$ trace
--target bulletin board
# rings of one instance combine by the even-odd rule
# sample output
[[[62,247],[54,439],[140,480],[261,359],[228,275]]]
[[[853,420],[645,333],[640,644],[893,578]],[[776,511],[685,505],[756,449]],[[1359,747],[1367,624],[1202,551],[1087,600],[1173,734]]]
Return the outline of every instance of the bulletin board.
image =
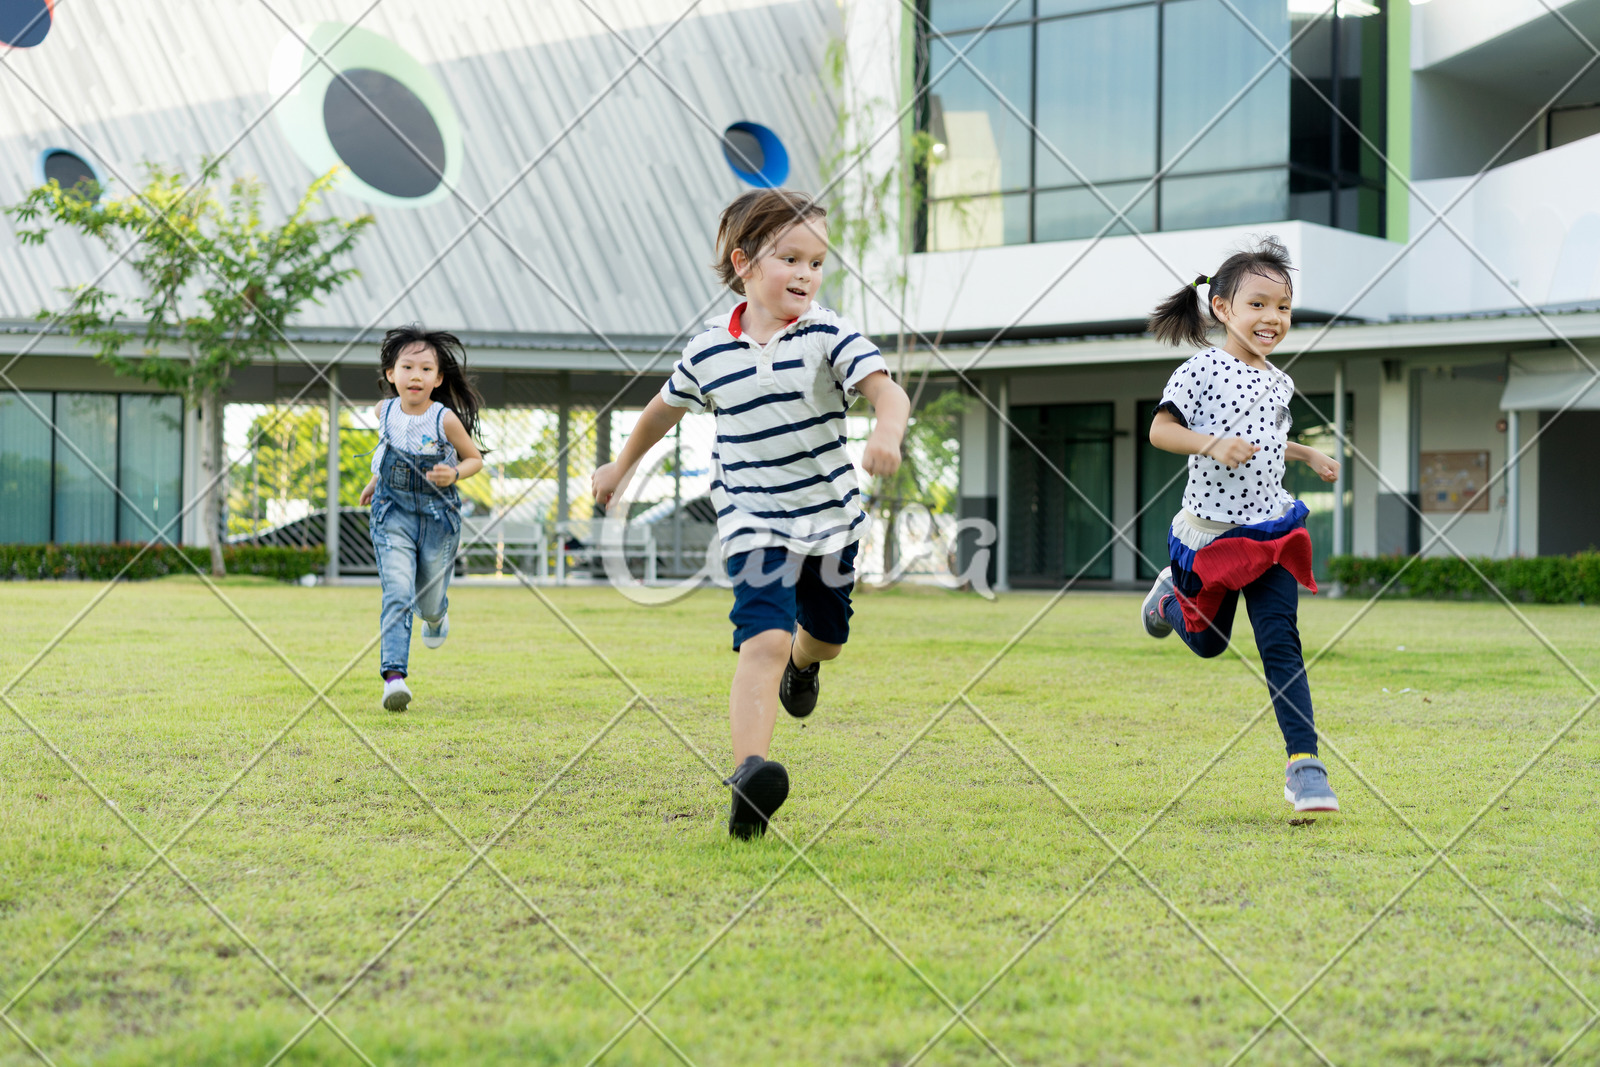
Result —
[[[1486,451],[1427,451],[1420,453],[1420,477],[1419,492],[1421,511],[1426,512],[1456,512],[1488,483],[1490,472],[1490,453]],[[1489,512],[1490,493],[1484,491],[1465,509],[1470,512]]]

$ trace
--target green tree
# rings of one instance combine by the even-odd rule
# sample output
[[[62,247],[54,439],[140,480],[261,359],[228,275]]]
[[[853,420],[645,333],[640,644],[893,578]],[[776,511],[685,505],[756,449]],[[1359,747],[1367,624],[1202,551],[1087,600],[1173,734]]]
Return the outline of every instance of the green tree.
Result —
[[[140,281],[140,293],[115,293],[92,283],[63,289],[72,301],[60,319],[70,333],[94,346],[97,357],[116,371],[179,393],[199,412],[202,428],[203,523],[211,546],[212,574],[223,574],[218,512],[223,491],[221,398],[234,368],[276,357],[286,327],[307,303],[316,303],[358,274],[353,268],[336,266],[374,219],[368,214],[352,219],[310,217],[338,171],[316,178],[287,219],[273,227],[263,220],[264,185],[255,178],[238,178],[219,193],[219,161],[206,159],[193,183],[181,170],[147,164],[144,188],[117,200],[97,198],[95,189],[64,189],[54,180],[31,191],[23,201],[4,210],[19,223],[18,237],[24,244],[43,245],[53,229],[75,231],[114,248],[130,240],[138,242],[126,261]],[[126,354],[129,341],[142,336],[142,352]],[[55,312],[40,311],[40,320],[54,318]]]

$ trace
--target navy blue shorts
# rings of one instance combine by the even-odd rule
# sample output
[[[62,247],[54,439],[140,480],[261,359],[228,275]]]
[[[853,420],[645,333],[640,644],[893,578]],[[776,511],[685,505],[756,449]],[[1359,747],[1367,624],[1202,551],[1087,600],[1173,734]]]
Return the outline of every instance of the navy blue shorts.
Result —
[[[744,640],[771,629],[794,633],[796,621],[815,639],[830,644],[844,644],[848,638],[857,543],[852,543],[836,554],[824,556],[794,556],[784,547],[773,547],[732,555],[726,562],[728,573],[734,583],[735,601],[729,617],[734,626],[733,649],[737,652]]]

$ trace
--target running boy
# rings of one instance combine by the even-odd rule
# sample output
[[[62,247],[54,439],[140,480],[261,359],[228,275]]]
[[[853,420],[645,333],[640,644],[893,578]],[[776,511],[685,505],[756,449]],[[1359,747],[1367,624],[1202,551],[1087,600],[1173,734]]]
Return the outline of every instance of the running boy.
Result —
[[[878,417],[861,462],[868,474],[885,477],[897,471],[910,402],[873,344],[815,301],[827,252],[825,209],[793,190],[769,189],[745,193],[724,209],[717,234],[718,279],[747,300],[689,342],[662,391],[647,406],[615,462],[598,468],[592,481],[596,501],[604,507],[622,488],[642,457],[690,411],[716,413],[711,492],[725,564],[734,584],[733,647],[739,654],[730,694],[730,720],[735,770],[726,782],[734,791],[728,832],[739,839],[761,835],[789,793],[788,773],[780,763],[767,759],[779,703],[796,718],[809,715],[818,701],[820,663],[837,657],[848,637],[857,544],[866,520],[853,465],[846,453],[845,414],[858,392],[872,403]]]
[[[1293,380],[1267,360],[1290,326],[1292,289],[1288,251],[1270,236],[1252,250],[1231,255],[1211,277],[1202,276],[1169,298],[1151,316],[1150,327],[1160,341],[1203,348],[1170,376],[1148,436],[1157,449],[1190,456],[1182,509],[1173,520],[1169,536],[1170,567],[1163,570],[1142,606],[1145,629],[1159,639],[1176,630],[1197,656],[1212,658],[1227,649],[1239,595],[1244,596],[1288,757],[1284,795],[1297,811],[1338,811],[1338,803],[1318,753],[1311,698],[1297,625],[1298,585],[1316,590],[1311,571],[1311,540],[1305,528],[1306,505],[1292,498],[1282,484],[1286,461],[1305,461],[1326,482],[1337,480],[1339,462],[1288,439]],[[1221,348],[1207,344],[1210,325],[1222,325],[1227,335]],[[1209,323],[1202,312],[1198,286],[1209,285]]]

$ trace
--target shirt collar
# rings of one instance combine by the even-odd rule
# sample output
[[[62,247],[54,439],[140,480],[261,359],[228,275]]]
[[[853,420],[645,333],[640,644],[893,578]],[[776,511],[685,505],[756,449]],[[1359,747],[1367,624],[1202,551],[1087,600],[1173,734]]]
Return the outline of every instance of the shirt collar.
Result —
[[[739,304],[729,315],[706,320],[706,326],[724,328],[735,340],[743,340],[742,316],[748,305],[747,301]],[[820,317],[824,310],[819,304],[813,301],[809,308],[797,318],[788,323],[776,336],[780,336],[797,325],[813,321]]]

